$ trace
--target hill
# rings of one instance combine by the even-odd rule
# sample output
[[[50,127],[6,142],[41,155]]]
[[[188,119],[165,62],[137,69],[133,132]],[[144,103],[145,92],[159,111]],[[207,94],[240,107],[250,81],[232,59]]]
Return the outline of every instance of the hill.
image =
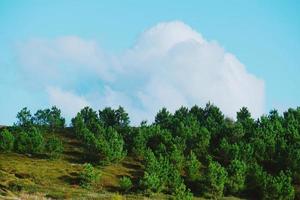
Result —
[[[188,200],[205,198],[214,199],[232,199],[236,197],[246,199],[262,199],[271,200],[276,199],[291,200],[300,198],[299,188],[300,182],[300,108],[294,109],[289,109],[281,115],[275,110],[254,120],[245,106],[238,112],[236,120],[225,117],[218,107],[208,103],[204,109],[197,106],[191,108],[181,107],[173,114],[164,108],[157,113],[154,122],[150,124],[144,121],[138,126],[131,126],[128,114],[122,107],[115,109],[107,108],[97,111],[85,106],[72,120],[70,127],[66,127],[65,119],[61,115],[61,111],[54,106],[50,109],[38,110],[33,116],[27,108],[23,108],[17,115],[17,121],[14,126],[2,128],[0,132],[0,194],[2,199],[40,199],[44,198],[53,199],[159,199]]]
[[[123,176],[130,176],[135,182],[142,176],[143,172],[141,163],[138,159],[128,156],[118,163],[105,166],[99,166],[95,168],[101,173],[101,181],[89,189],[80,188],[78,180],[78,176],[85,162],[83,145],[78,139],[74,138],[74,134],[71,129],[65,129],[67,130],[54,134],[63,141],[64,151],[60,159],[49,160],[45,155],[34,156],[29,154],[26,155],[14,153],[0,153],[0,199],[89,199],[105,199],[109,200],[118,199],[126,199],[130,200],[139,199],[168,199],[169,195],[159,194],[155,194],[148,196],[134,192],[127,194],[122,194],[119,184],[119,178]],[[237,199],[232,197],[225,197],[222,199]],[[200,197],[194,199],[201,199]]]

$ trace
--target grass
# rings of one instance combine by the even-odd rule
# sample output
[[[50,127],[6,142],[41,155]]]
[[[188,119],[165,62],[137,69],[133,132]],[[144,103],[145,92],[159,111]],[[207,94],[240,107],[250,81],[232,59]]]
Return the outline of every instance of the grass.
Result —
[[[61,158],[54,160],[50,160],[44,155],[35,156],[29,155],[24,155],[13,153],[8,153],[0,154],[0,199],[113,199],[117,200],[124,199],[132,200],[137,199],[168,199],[168,195],[156,194],[149,197],[144,196],[135,191],[138,188],[132,188],[134,193],[125,195],[120,193],[119,178],[125,176],[129,176],[133,181],[135,186],[138,180],[143,173],[141,169],[142,165],[138,160],[128,157],[119,163],[103,167],[95,166],[96,170],[101,171],[101,177],[100,181],[88,190],[80,187],[78,177],[79,173],[82,169],[86,159],[84,155],[84,151],[80,142],[72,137],[70,129],[55,135],[57,135],[62,139],[64,146],[64,152]],[[229,200],[234,198],[223,198]]]

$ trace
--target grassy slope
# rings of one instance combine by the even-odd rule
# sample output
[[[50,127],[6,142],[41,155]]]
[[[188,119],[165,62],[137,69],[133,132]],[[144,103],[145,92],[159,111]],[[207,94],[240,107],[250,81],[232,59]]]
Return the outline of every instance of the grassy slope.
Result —
[[[21,197],[21,199],[42,199],[43,197],[47,198],[62,199],[150,199],[167,199],[167,196],[159,194],[150,197],[146,197],[136,194],[118,195],[117,193],[119,189],[118,180],[122,175],[130,176],[135,182],[142,174],[140,162],[129,157],[125,159],[120,163],[102,167],[97,167],[97,170],[101,171],[101,181],[95,185],[92,189],[88,190],[82,188],[78,186],[78,174],[81,169],[84,162],[83,155],[83,150],[79,141],[71,137],[69,132],[59,134],[63,141],[65,148],[63,156],[57,160],[48,160],[42,156],[38,157],[33,157],[29,155],[23,155],[12,153],[0,154],[0,199],[16,199],[16,197]],[[235,198],[226,198],[230,200]]]

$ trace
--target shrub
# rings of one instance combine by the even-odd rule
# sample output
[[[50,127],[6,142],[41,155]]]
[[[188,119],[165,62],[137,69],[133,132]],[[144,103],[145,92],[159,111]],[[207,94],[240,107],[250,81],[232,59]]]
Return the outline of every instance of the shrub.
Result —
[[[85,165],[84,163],[83,169],[80,173],[79,176],[80,182],[80,186],[84,188],[89,188],[99,179],[100,175],[100,174],[96,172],[96,171],[92,165],[88,163],[86,163]]]
[[[0,152],[8,152],[12,150],[13,149],[14,141],[14,136],[6,129],[5,129],[0,132]]]
[[[130,178],[129,177],[125,177],[125,176],[121,178],[120,177],[119,183],[121,190],[125,192],[129,191],[132,187],[132,182]]]
[[[56,158],[60,157],[60,156],[62,153],[64,149],[63,145],[61,140],[54,136],[50,137],[47,141],[45,146],[46,152],[51,158]]]

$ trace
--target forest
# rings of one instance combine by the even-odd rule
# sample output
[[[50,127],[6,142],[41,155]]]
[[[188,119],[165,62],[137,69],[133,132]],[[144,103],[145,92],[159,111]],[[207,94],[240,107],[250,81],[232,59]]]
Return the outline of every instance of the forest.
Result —
[[[164,108],[158,111],[153,122],[142,121],[139,126],[132,126],[128,114],[123,107],[113,108],[107,107],[98,111],[88,107],[83,108],[71,121],[68,126],[58,107],[38,110],[33,114],[26,107],[17,113],[16,122],[13,126],[2,127],[0,131],[0,157],[8,154],[29,156],[31,158],[40,157],[50,163],[61,159],[66,149],[66,144],[61,138],[60,133],[68,132],[70,138],[80,142],[80,146],[83,150],[83,159],[80,170],[72,183],[86,191],[95,191],[105,173],[100,170],[104,167],[116,164],[129,157],[140,163],[140,172],[132,176],[118,176],[118,186],[114,192],[122,194],[139,194],[150,198],[155,194],[164,194],[168,199],[189,200],[196,198],[215,199],[230,196],[243,199],[279,199],[283,200],[300,199],[299,189],[300,185],[300,108],[291,108],[281,114],[277,110],[273,110],[255,120],[245,106],[236,113],[236,119],[227,118],[218,107],[211,103],[207,103],[205,107],[194,106],[190,108],[180,107],[173,113]],[[14,191],[22,190],[18,184],[12,183],[4,184],[5,171],[0,170],[0,192],[10,189]],[[0,158],[0,169],[5,167]]]

